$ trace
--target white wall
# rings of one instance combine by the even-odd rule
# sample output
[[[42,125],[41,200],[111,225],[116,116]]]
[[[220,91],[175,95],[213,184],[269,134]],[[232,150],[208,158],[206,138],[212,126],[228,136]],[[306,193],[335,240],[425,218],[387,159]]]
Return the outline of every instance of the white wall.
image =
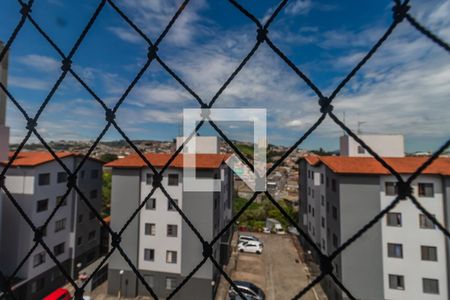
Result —
[[[181,247],[182,219],[180,215],[176,210],[168,211],[168,200],[161,190],[158,188],[151,198],[156,198],[156,210],[146,210],[144,206],[140,213],[139,246],[139,256],[138,263],[139,269],[172,273],[181,273]],[[178,206],[182,209],[183,204],[182,193],[182,172],[178,169],[168,169],[164,174],[162,184],[173,199],[178,199]],[[141,171],[141,201],[143,201],[152,190],[152,186],[146,184],[146,174],[152,172],[147,168]],[[155,257],[154,262],[144,261],[144,248],[155,249]],[[173,251],[177,251],[177,264],[166,263],[166,250]],[[167,224],[178,225],[178,233],[177,237],[167,237]],[[155,236],[151,236],[145,235],[145,223],[154,223],[156,226],[156,232]],[[179,186],[168,186],[168,174],[179,174]]]
[[[218,152],[218,141],[217,137],[213,136],[196,136],[195,139],[196,144],[195,147],[195,153],[212,153],[217,154]],[[192,144],[193,146],[193,137],[183,149],[183,153],[194,153],[193,148],[189,145]],[[176,145],[177,149],[181,146],[185,139],[185,137],[177,137],[176,140]]]
[[[447,281],[445,237],[438,229],[422,229],[419,225],[419,212],[412,202],[408,201],[402,201],[390,212],[400,212],[402,215],[402,227],[392,227],[386,225],[386,216],[381,220],[382,226],[384,286],[385,286],[385,298],[394,300],[407,299],[416,300],[448,299],[447,290]],[[440,176],[421,175],[413,184],[414,194],[420,202],[428,211],[436,216],[437,220],[444,224],[444,212],[442,188]],[[422,278],[439,279],[439,295],[424,294],[422,290]],[[393,176],[383,176],[380,180],[380,191],[381,207],[384,208],[394,199],[394,196],[385,196],[385,181],[397,181]],[[437,247],[438,262],[421,260],[421,245]],[[417,190],[417,183],[425,183],[429,182],[434,184],[434,198],[418,197]],[[389,283],[388,274],[404,275],[405,290],[397,290],[389,289]],[[403,258],[391,258],[387,256],[387,243],[399,243],[403,245]]]
[[[357,136],[362,140],[373,150],[379,155],[383,157],[405,157],[404,143],[404,139],[403,135],[364,135],[362,134]],[[360,146],[351,136],[345,135],[340,137],[340,155],[343,156],[370,157],[368,156],[372,156],[364,149],[364,153],[358,153],[358,147]]]

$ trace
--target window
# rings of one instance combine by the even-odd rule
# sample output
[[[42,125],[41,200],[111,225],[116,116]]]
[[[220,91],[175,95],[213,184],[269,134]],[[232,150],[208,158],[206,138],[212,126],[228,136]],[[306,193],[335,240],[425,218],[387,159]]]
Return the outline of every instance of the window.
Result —
[[[146,176],[146,184],[148,185],[152,185],[153,183],[153,174],[149,173],[147,173]]]
[[[154,261],[155,253],[154,249],[150,249],[146,248],[145,250],[144,248],[144,260],[147,261]]]
[[[325,220],[323,216],[321,219],[321,224],[322,228],[325,228]]]
[[[177,231],[178,227],[177,225],[173,225],[169,224],[168,226],[167,224],[167,236],[170,237],[177,237]]]
[[[67,197],[63,199],[63,196],[57,196],[56,199],[56,203],[57,205],[62,202],[61,206],[66,206],[67,204]]]
[[[90,232],[89,231],[88,237],[88,241],[93,241],[91,240],[95,239],[96,231],[94,230]]]
[[[385,194],[390,196],[397,195],[397,183],[395,182],[385,182]]]
[[[421,259],[425,261],[437,261],[437,248],[432,246],[421,246]]]
[[[405,289],[404,282],[404,276],[400,275],[397,275],[389,274],[389,288],[392,289],[404,290]]]
[[[155,234],[155,224],[153,223],[145,223],[145,235],[147,235],[154,236]]]
[[[67,173],[65,172],[58,172],[57,175],[57,183],[62,183],[67,181]]]
[[[386,220],[387,218],[387,226],[401,227],[402,226],[402,222],[401,213],[387,213]]]
[[[173,206],[171,201],[168,199],[168,210],[170,211],[174,211],[176,210],[174,206]],[[177,205],[178,207],[178,199],[173,199],[173,200]]]
[[[419,217],[420,228],[425,229],[434,229],[435,227],[434,223],[425,215],[424,214],[420,214]]]
[[[418,183],[418,195],[421,197],[434,197],[434,187],[433,183]]]
[[[362,146],[358,145],[357,150],[358,154],[364,154],[365,152],[365,150]]]
[[[332,217],[337,220],[337,208],[334,206],[332,206]]]
[[[333,241],[333,245],[336,249],[338,246],[338,240],[336,235],[334,233],[332,237],[333,237],[332,243]]]
[[[178,174],[169,174],[168,177],[168,185],[171,186],[177,186],[179,182],[179,178]]]
[[[90,191],[90,198],[93,199],[97,199],[98,195],[98,194],[97,190],[94,190]]]
[[[439,281],[436,279],[432,279],[424,278],[422,279],[423,283],[423,293],[432,294],[439,294]]]
[[[47,210],[48,208],[48,199],[42,199],[44,200],[39,200],[37,203],[37,212],[42,212]]]
[[[322,194],[321,196],[321,205],[324,206],[325,202],[324,196]]]
[[[45,277],[41,277],[36,280],[37,281],[32,282],[31,287],[31,292],[34,293],[35,293],[43,289],[45,285]]]
[[[313,207],[312,209],[312,217],[314,217],[315,213],[315,211]]]
[[[156,199],[154,198],[149,198],[146,203],[146,209],[149,210],[155,210],[156,208]]]
[[[78,223],[82,223],[83,219],[83,215],[81,214],[79,214],[78,217]]]
[[[99,171],[98,169],[95,169],[91,170],[91,178],[93,179],[97,179],[99,176]]]
[[[33,267],[39,266],[40,265],[44,263],[45,263],[45,259],[46,257],[45,252],[41,252],[39,253],[35,255],[34,254],[33,261]]]
[[[312,205],[308,204],[308,212],[311,213],[311,206]]]
[[[50,183],[50,173],[42,173],[44,174],[39,174],[38,177],[38,185],[49,185]]]
[[[66,220],[65,218],[60,220],[55,221],[55,232],[58,232],[65,229],[66,225]]]
[[[166,262],[169,263],[176,264],[177,262],[177,252],[175,251],[166,251]]]
[[[175,288],[176,284],[176,279],[171,277],[166,277],[166,288],[167,290],[171,290]]]
[[[82,237],[81,236],[77,238],[77,246],[80,246],[82,243]]]
[[[55,246],[54,245],[53,252],[56,257],[57,256],[63,254],[65,250],[65,243],[60,243],[62,244],[59,244]]]
[[[337,187],[336,180],[334,179],[332,179],[331,183],[332,187],[332,191],[337,191]]]
[[[403,251],[402,244],[389,243],[387,244],[388,250],[388,257],[397,258],[403,258]]]
[[[320,183],[323,184],[324,184],[324,174],[321,173],[320,176]]]

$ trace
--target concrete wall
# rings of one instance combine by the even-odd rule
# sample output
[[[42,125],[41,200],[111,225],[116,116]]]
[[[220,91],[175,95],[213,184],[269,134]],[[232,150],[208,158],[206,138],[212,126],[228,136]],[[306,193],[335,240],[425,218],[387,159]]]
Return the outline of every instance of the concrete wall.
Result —
[[[447,259],[446,252],[446,244],[448,241],[441,231],[437,229],[426,229],[420,228],[419,217],[420,213],[414,204],[409,201],[400,201],[400,203],[391,211],[401,213],[402,223],[402,227],[387,226],[385,217],[381,222],[382,228],[382,249],[384,260],[384,280],[385,292],[384,297],[387,299],[415,299],[419,300],[448,299],[447,289],[446,284],[448,276],[446,263]],[[445,202],[443,196],[442,177],[435,175],[420,175],[416,180],[412,182],[413,193],[418,200],[425,209],[436,217],[441,224],[445,224],[444,218],[445,216]],[[380,182],[380,188],[381,208],[385,207],[393,200],[395,196],[390,196],[385,194],[385,182],[394,182],[397,180],[392,176],[382,176]],[[422,279],[424,278],[439,279],[439,295],[423,294]],[[388,289],[388,280],[389,274],[402,275],[404,278],[405,290]],[[421,246],[435,246],[437,250],[437,261],[424,261],[421,257]],[[397,243],[402,245],[403,251],[403,258],[396,258],[388,257],[387,252],[387,243]],[[417,183],[432,183],[434,187],[434,197],[419,197]],[[404,175],[404,180],[408,177]]]
[[[353,294],[357,298],[372,300],[384,299],[383,266],[381,226],[380,221],[368,231],[353,244],[348,247],[341,255],[341,277],[344,284]],[[380,201],[379,190],[380,184],[379,177],[375,176],[340,176],[339,181],[339,197],[340,201],[339,214],[339,220],[341,233],[339,237],[339,244],[343,243],[360,229],[380,211]]]
[[[216,154],[218,153],[219,145],[217,137],[213,136],[194,136],[189,142],[183,149],[183,153],[211,153]],[[180,148],[185,139],[185,137],[176,137],[176,149]],[[195,139],[195,152],[193,148],[194,142],[194,137]]]
[[[383,157],[405,157],[404,144],[404,139],[403,135],[377,135],[359,134],[358,137],[364,141],[367,145],[379,155]],[[365,149],[363,153],[359,153],[358,150],[359,144],[351,136],[345,135],[340,137],[340,155],[345,156],[350,156],[369,157],[371,156]]]
[[[443,224],[447,230],[450,230],[450,177],[446,176],[448,177],[442,177],[443,194],[444,216],[444,220]],[[450,240],[446,238],[446,243],[445,252],[446,258],[447,278],[447,282],[446,280],[447,288],[447,294],[450,295],[450,275],[449,277],[450,271]]]
[[[112,169],[111,211],[111,227],[113,231],[118,232],[136,209],[140,202],[140,169]],[[132,220],[127,229],[122,236],[122,247],[132,263],[137,267],[138,266],[139,220],[139,215]],[[108,284],[108,294],[116,294],[118,287],[114,279],[118,274],[119,270],[130,271],[130,267],[117,250],[111,256],[109,260],[108,278],[112,280]],[[129,296],[136,296],[137,287],[134,274],[129,277],[130,290],[135,292]]]

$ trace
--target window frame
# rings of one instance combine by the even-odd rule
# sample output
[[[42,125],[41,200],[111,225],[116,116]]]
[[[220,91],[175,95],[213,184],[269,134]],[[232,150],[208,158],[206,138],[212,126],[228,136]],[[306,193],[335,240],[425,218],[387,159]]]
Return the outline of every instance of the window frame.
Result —
[[[48,173],[42,173],[38,174],[38,185],[41,186],[45,186],[50,185],[51,180],[51,176],[50,173],[46,172]],[[44,178],[47,178],[47,180],[42,179]]]
[[[402,227],[402,214],[398,212],[388,212],[386,215],[386,226],[393,227]],[[397,222],[392,223],[391,224],[390,220],[394,220]],[[393,217],[392,219],[389,217]]]
[[[175,173],[170,173],[172,174],[168,174],[167,178],[168,182],[168,186],[178,186],[179,184],[179,174]],[[176,183],[175,185],[173,181],[175,177],[176,179]]]

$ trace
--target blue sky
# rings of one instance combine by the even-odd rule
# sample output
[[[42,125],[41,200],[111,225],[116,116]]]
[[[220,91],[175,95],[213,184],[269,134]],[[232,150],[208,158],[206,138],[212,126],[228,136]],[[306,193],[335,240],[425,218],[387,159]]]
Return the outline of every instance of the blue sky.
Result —
[[[362,132],[405,134],[407,151],[436,150],[449,136],[450,60],[448,54],[412,28],[407,22],[400,25],[388,41],[334,101],[335,112],[342,117],[345,111],[347,125],[355,131],[360,120]],[[268,31],[273,42],[328,95],[382,34],[392,20],[392,1],[326,1],[292,0],[285,8]],[[159,55],[204,101],[208,102],[253,46],[256,35],[255,25],[226,1],[192,0],[160,46]],[[306,86],[267,45],[263,44],[255,55],[218,100],[215,107],[250,108],[267,108],[269,143],[292,145],[320,116],[316,97]],[[109,106],[113,106],[145,61],[148,46],[107,4],[73,59],[73,68]],[[183,108],[196,108],[198,103],[154,61],[117,113],[118,124],[134,139],[171,139],[181,132]],[[30,112],[35,112],[60,74],[60,58],[28,21],[10,50],[9,90]],[[94,139],[105,125],[103,110],[69,74],[39,120],[38,129],[47,140]],[[38,0],[31,12],[36,20],[49,34],[64,52],[68,52],[95,9],[98,1]],[[115,2],[155,41],[181,2],[177,0],[129,0]],[[411,14],[445,40],[450,41],[450,5],[448,1],[412,1]],[[336,149],[341,129],[328,118],[301,147]],[[0,3],[0,40],[6,41],[19,19],[19,6],[16,0],[5,0]],[[11,128],[12,142],[18,142],[24,134],[25,121],[9,102],[7,120]],[[277,5],[278,1],[247,1],[239,1],[262,21],[266,19]],[[249,139],[245,127],[222,124],[231,138]],[[119,139],[118,132],[111,128],[104,140]]]

